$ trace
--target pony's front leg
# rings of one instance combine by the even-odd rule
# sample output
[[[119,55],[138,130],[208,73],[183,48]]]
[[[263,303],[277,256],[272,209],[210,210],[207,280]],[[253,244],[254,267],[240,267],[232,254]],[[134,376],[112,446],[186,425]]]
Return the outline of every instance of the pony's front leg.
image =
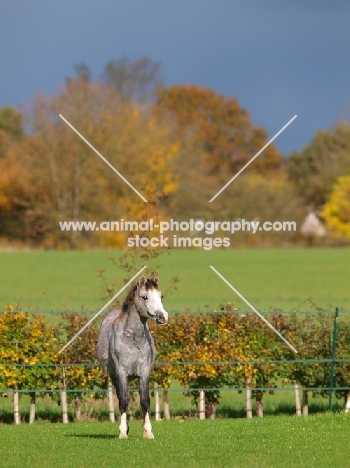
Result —
[[[152,432],[152,426],[150,420],[150,408],[149,385],[149,378],[143,378],[141,377],[139,381],[140,402],[143,418],[143,437],[149,439],[154,439],[154,436]]]
[[[124,439],[128,438],[129,427],[127,421],[127,412],[129,400],[128,393],[128,388],[127,377],[119,374],[116,384],[116,390],[119,403],[120,416],[119,437],[120,439]]]

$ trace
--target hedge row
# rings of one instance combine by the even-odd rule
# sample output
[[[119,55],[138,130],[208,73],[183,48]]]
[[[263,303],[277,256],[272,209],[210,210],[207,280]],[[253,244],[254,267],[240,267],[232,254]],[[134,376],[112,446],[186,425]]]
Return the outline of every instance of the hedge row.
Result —
[[[170,316],[169,325],[162,327],[150,324],[157,348],[157,363],[153,369],[151,379],[163,388],[170,388],[172,380],[177,380],[185,389],[219,389],[226,386],[242,388],[249,377],[253,388],[275,388],[277,379],[287,385],[294,380],[304,387],[318,387],[317,393],[326,393],[330,380],[330,363],[321,361],[331,359],[333,324],[334,313],[320,311],[315,313],[273,313],[266,315],[267,320],[297,348],[299,354],[294,354],[256,315],[249,313],[243,314],[233,311],[197,314],[179,313]],[[58,350],[87,322],[87,315],[79,313],[62,313],[59,325],[49,325],[43,315],[16,311],[9,305],[0,315],[0,384],[2,389],[33,390],[57,389],[63,386],[72,391],[70,397],[82,397],[82,392],[73,393],[75,389],[92,393],[97,397],[104,395],[96,391],[106,387],[107,377],[98,366],[68,366],[74,363],[96,363],[95,346],[99,331],[100,320],[96,321],[78,337],[62,355],[58,355]],[[341,313],[338,325],[336,359],[350,359],[350,314]],[[342,362],[335,364],[334,387],[345,387],[350,385],[350,362]],[[206,391],[207,401],[218,402],[219,390]],[[67,364],[67,366],[34,366],[38,364]],[[339,397],[348,392],[341,390],[335,393]],[[316,360],[321,362],[299,362],[299,360]],[[195,399],[199,395],[195,392],[191,392]],[[17,364],[9,367],[3,364]]]

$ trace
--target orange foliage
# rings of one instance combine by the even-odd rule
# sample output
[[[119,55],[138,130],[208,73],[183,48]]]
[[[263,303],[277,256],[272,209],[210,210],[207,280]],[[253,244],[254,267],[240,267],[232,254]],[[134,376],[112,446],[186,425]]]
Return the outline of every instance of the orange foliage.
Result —
[[[267,134],[264,129],[253,126],[248,112],[241,108],[237,100],[231,96],[227,98],[208,88],[202,88],[192,85],[176,85],[169,88],[161,88],[158,92],[158,106],[161,111],[168,110],[177,120],[183,133],[193,132],[198,145],[207,155],[206,164],[207,162],[211,174],[217,174],[223,169],[235,173],[262,148],[267,141]],[[261,157],[249,167],[248,171],[259,172],[274,171],[280,169],[282,165],[282,156],[273,145],[270,145]]]
[[[121,245],[128,233],[111,233],[107,235],[100,232],[93,240],[94,233],[62,232],[59,228],[59,221],[111,221],[133,217],[141,221],[144,210],[137,195],[58,117],[60,113],[125,177],[141,192],[147,193],[150,203],[157,204],[158,210],[161,201],[168,198],[176,188],[175,164],[180,148],[170,126],[138,104],[124,101],[112,87],[77,78],[71,79],[54,97],[37,96],[26,114],[26,124],[31,127],[31,132],[10,150],[6,159],[1,162],[2,168],[0,180],[0,211],[7,214],[17,208],[21,229],[15,230],[9,225],[5,233],[17,236],[21,231],[23,237],[48,247],[81,246],[90,239],[92,243],[98,241],[104,245]]]

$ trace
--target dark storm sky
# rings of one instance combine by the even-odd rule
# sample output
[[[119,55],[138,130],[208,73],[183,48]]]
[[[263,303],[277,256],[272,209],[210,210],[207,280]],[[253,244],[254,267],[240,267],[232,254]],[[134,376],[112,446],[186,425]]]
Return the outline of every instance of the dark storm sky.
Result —
[[[83,62],[90,66],[94,78],[100,77],[107,61],[121,57],[138,58],[145,55],[161,63],[166,84],[189,83],[210,87],[227,96],[235,96],[243,107],[251,113],[254,124],[265,127],[271,138],[295,113],[299,116],[275,142],[286,155],[293,149],[300,149],[311,140],[316,130],[331,128],[340,118],[350,120],[350,2],[342,1],[214,0],[124,0],[63,0],[59,1],[39,0],[2,0],[0,7],[0,105],[21,105],[31,100],[37,92],[51,93],[74,72],[74,65]]]

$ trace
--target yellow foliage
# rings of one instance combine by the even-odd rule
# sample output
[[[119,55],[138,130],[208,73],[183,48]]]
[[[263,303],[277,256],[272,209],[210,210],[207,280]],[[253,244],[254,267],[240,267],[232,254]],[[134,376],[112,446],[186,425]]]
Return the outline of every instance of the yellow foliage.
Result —
[[[7,305],[4,312],[0,312],[0,325],[1,333],[0,338],[0,382],[3,387],[21,389],[26,388],[30,389],[39,387],[44,388],[50,388],[56,371],[52,369],[48,372],[44,367],[36,368],[32,368],[27,365],[33,366],[38,363],[53,363],[57,362],[57,340],[54,334],[56,329],[52,326],[47,326],[45,319],[41,314],[31,316],[28,312],[15,312],[12,305]],[[17,366],[5,366],[1,364],[17,364]],[[27,364],[25,366],[18,366],[18,364]]]
[[[325,220],[328,231],[334,238],[345,238],[350,239],[350,175],[346,175],[338,178],[335,184],[329,201],[325,204],[321,213]]]

